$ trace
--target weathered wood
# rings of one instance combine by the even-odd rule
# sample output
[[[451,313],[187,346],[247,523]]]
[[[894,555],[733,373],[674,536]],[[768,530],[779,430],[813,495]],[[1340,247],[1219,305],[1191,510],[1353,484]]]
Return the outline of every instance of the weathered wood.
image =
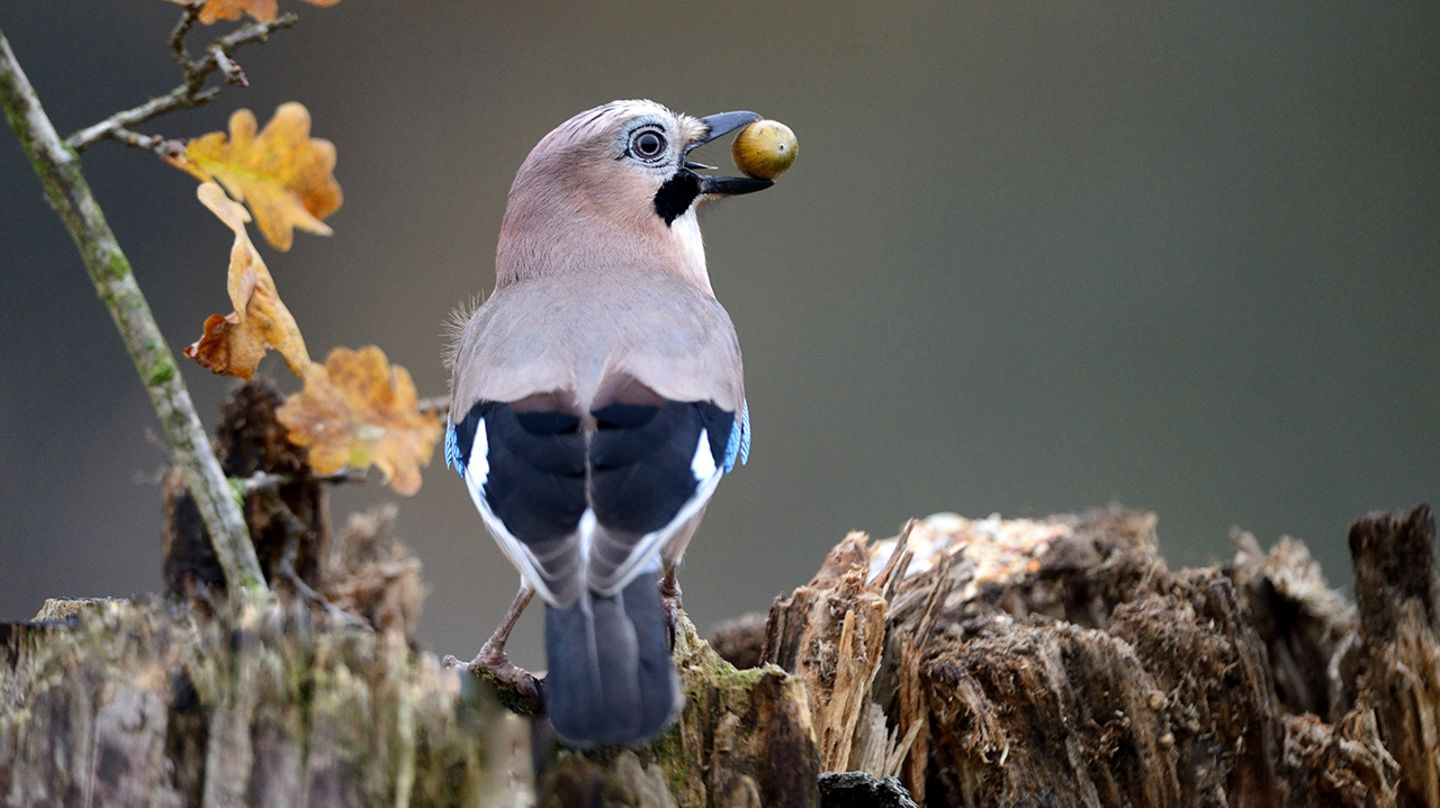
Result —
[[[915,523],[899,538],[876,543],[854,534],[834,548],[810,583],[777,600],[764,624],[752,617],[724,628],[728,653],[765,662],[738,670],[698,638],[682,612],[677,616],[675,657],[686,699],[675,728],[645,748],[578,751],[559,747],[540,712],[525,719],[507,712],[471,675],[446,670],[407,639],[419,607],[418,565],[390,535],[385,513],[356,519],[318,568],[316,592],[275,600],[55,601],[29,622],[0,627],[0,802],[29,805],[621,805],[651,808],[884,805],[1029,806],[1250,806],[1404,808],[1435,805],[1440,662],[1433,521],[1425,508],[1400,516],[1368,516],[1352,530],[1358,610],[1330,590],[1301,543],[1284,539],[1268,552],[1241,534],[1232,564],[1171,572],[1157,554],[1153,516],[1114,510],[1040,520],[966,520],[946,514]]]
[[[1251,537],[1237,536],[1237,560],[1225,567],[1170,572],[1155,552],[1154,517],[1119,510],[1039,521],[966,520],[950,515],[932,516],[898,539],[869,544],[858,534],[836,546],[812,582],[774,604],[766,630],[765,659],[792,670],[808,688],[827,769],[841,758],[825,733],[838,733],[850,742],[848,763],[879,778],[896,773],[921,804],[973,806],[1433,806],[1430,773],[1440,762],[1434,739],[1436,670],[1433,529],[1428,512],[1363,520],[1356,525],[1357,583],[1365,642],[1358,652],[1356,611],[1328,587],[1302,544],[1287,538],[1266,554]],[[879,659],[870,647],[875,614],[884,614],[884,655]],[[748,645],[735,626],[725,640],[734,648]],[[889,754],[859,754],[878,739]],[[894,576],[895,557],[903,557],[904,575]],[[1365,563],[1376,593],[1366,594]]]
[[[1365,665],[1360,687],[1374,708],[1385,747],[1398,763],[1400,778],[1398,804],[1407,808],[1440,806],[1440,582],[1435,565],[1435,524],[1429,508],[1422,505],[1403,515],[1372,514],[1356,522],[1350,531],[1350,547],[1355,569],[1355,584]]]
[[[303,451],[290,443],[274,412],[284,400],[271,382],[260,378],[238,386],[225,401],[215,432],[214,449],[226,478],[240,482],[258,474],[274,475],[284,482],[243,496],[243,511],[265,579],[273,584],[283,574],[292,574],[309,587],[320,588],[322,567],[329,559],[331,544],[326,488],[310,474]],[[203,588],[216,593],[225,589],[224,577],[194,500],[177,470],[170,470],[165,487],[165,519],[163,536],[164,576],[168,593],[181,597]]]
[[[1238,531],[1231,537],[1236,547],[1235,561],[1227,568],[1246,609],[1246,613],[1267,650],[1278,699],[1284,711],[1295,714],[1310,713],[1336,722],[1354,705],[1354,657],[1358,642],[1358,623],[1354,606],[1328,585],[1320,569],[1303,543],[1285,536],[1266,554],[1252,535]]]
[[[397,630],[383,633],[316,623],[308,606],[281,606],[274,601],[237,602],[216,617],[203,617],[180,605],[159,601],[105,601],[49,605],[35,622],[5,626],[0,636],[0,800],[7,805],[479,805],[484,795],[503,795],[510,786],[483,761],[502,754],[519,721],[478,699],[463,695],[457,681],[430,656],[415,652]]]
[[[1365,709],[1351,711],[1336,725],[1327,724],[1313,715],[1292,715],[1286,717],[1284,762],[1292,792],[1291,804],[1307,806],[1332,806],[1336,808],[1376,808],[1396,805],[1399,765],[1381,742],[1373,710]]]
[[[737,671],[708,648],[681,614],[676,656],[687,701],[676,728],[646,749],[575,752],[542,743],[538,789],[529,772],[529,722],[506,712],[465,674],[442,668],[434,657],[411,648],[399,625],[387,631],[343,627],[303,602],[244,602],[207,616],[172,601],[51,601],[32,622],[4,626],[0,640],[0,801],[7,805],[524,805],[538,792],[542,804],[661,806],[818,805],[818,762],[803,689],[776,667]]]
[[[690,620],[679,614],[674,658],[681,677],[686,702],[673,729],[645,748],[621,751],[606,749],[586,753],[557,749],[552,745],[543,751],[537,779],[540,804],[550,806],[622,805],[637,808],[702,808],[745,808],[765,806],[815,806],[819,804],[819,757],[803,684],[774,665],[737,671],[697,636]]]

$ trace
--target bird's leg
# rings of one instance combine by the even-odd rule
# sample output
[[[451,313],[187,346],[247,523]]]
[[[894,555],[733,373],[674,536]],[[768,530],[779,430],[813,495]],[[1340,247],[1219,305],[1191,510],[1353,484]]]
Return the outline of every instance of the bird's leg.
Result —
[[[516,596],[499,624],[474,658],[466,664],[453,655],[447,655],[441,662],[446,667],[467,667],[471,672],[489,678],[501,691],[509,690],[509,694],[502,692],[502,701],[506,701],[505,696],[511,696],[521,712],[533,712],[538,702],[538,686],[536,678],[532,674],[510,662],[505,652],[505,646],[509,636],[519,618],[534,595],[535,590],[522,582]]]
[[[671,564],[667,563],[664,567],[664,574],[660,582],[660,593],[666,604],[667,609],[672,610],[680,608],[683,593],[677,579],[678,564]]]
[[[660,582],[660,591],[663,609],[669,631],[672,649],[674,645],[674,637],[677,617],[682,608],[682,592],[676,576],[678,564],[666,561],[664,565],[664,574]]]
[[[510,634],[519,618],[533,597],[535,590],[522,582],[515,597],[502,619],[473,660],[468,663],[462,663],[452,655],[447,655],[443,661],[446,666],[455,667],[465,664],[470,667],[483,667],[492,669],[510,664],[504,649]]]

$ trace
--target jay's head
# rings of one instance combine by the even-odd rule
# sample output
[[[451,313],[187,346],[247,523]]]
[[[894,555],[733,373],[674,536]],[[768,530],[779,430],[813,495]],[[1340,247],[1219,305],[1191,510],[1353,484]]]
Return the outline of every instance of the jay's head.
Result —
[[[770,180],[702,174],[715,168],[696,161],[693,150],[761,118],[758,114],[746,111],[723,113],[702,118],[674,112],[652,101],[615,101],[576,115],[543,137],[520,167],[510,191],[498,254],[499,284],[529,275],[583,267],[593,249],[669,257],[680,271],[696,275],[708,287],[695,209],[699,204],[722,196],[748,193],[772,186]]]

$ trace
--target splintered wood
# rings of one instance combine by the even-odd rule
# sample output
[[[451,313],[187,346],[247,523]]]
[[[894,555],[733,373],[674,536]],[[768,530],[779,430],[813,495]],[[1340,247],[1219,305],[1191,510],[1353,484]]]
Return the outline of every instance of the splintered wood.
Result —
[[[824,770],[867,772],[876,786],[895,776],[918,804],[966,806],[1314,806],[1428,808],[1440,805],[1440,610],[1433,558],[1433,519],[1422,507],[1402,517],[1374,516],[1357,522],[1350,539],[1357,569],[1358,610],[1329,588],[1303,544],[1287,537],[1266,554],[1248,534],[1237,534],[1235,561],[1219,568],[1170,571],[1158,556],[1153,515],[1114,510],[1040,520],[969,519],[946,513],[910,525],[895,539],[874,542],[854,533],[831,551],[813,581],[774,603],[765,630],[763,659],[792,672],[805,687]],[[735,623],[726,646],[748,648]]]
[[[645,808],[1000,806],[1004,808],[1435,808],[1440,805],[1440,594],[1432,513],[1425,506],[1400,515],[1376,514],[1357,521],[1350,534],[1357,600],[1354,607],[1330,588],[1302,543],[1286,538],[1266,553],[1254,538],[1238,532],[1231,564],[1172,572],[1158,556],[1154,515],[1115,510],[1037,520],[933,516],[880,543],[853,533],[831,551],[812,580],[775,602],[767,618],[729,621],[716,647],[746,664],[735,667],[697,636],[683,612],[676,613],[674,658],[685,698],[674,728],[644,748],[576,751],[558,745],[541,712],[522,720],[483,695],[479,681],[446,670],[407,639],[422,595],[416,562],[389,536],[386,513],[354,520],[342,544],[296,567],[289,539],[308,530],[288,522],[265,571],[290,582],[291,595],[257,602],[244,592],[221,598],[207,583],[206,559],[172,543],[175,578],[196,600],[52,601],[33,621],[0,625],[0,801],[6,804],[627,806]],[[291,496],[297,522],[307,500]]]
[[[1366,671],[1361,678],[1362,701],[1373,706],[1388,749],[1399,765],[1401,805],[1440,806],[1440,582],[1435,565],[1435,523],[1429,508],[1422,506],[1401,517],[1375,513],[1354,523],[1350,535],[1350,547],[1356,573],[1355,582]]]
[[[875,716],[867,711],[869,691],[883,657],[887,608],[881,585],[870,585],[866,580],[867,559],[864,536],[854,533],[833,550],[815,579],[777,606],[769,623],[763,659],[794,673],[804,686],[817,736],[821,768],[825,771],[846,771],[866,768],[858,763],[851,766],[852,753],[860,751],[871,766],[888,756],[889,746],[874,739],[861,751],[856,745],[867,741]]]

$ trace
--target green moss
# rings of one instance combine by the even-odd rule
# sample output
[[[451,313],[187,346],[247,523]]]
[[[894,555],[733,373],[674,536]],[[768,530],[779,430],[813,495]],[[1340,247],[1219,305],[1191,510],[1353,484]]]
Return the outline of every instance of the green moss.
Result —
[[[111,254],[106,264],[109,273],[112,278],[121,279],[129,275],[131,270],[129,262],[122,253],[117,251]]]
[[[718,688],[731,690],[746,691],[750,689],[769,673],[784,673],[779,669],[773,666],[738,669],[717,656],[716,662],[711,669],[712,681]]]
[[[164,356],[151,365],[146,374],[147,383],[152,386],[163,384],[174,379],[178,371],[173,359]]]
[[[681,733],[681,727],[677,724],[653,742],[647,751],[647,755],[663,772],[672,796],[680,799],[690,789],[697,774],[695,762],[687,758]]]
[[[11,75],[3,74],[0,78],[0,100],[4,101],[6,117],[11,128],[15,133],[32,164],[40,174],[39,162],[34,158],[31,141],[25,124],[22,106],[25,102],[21,97],[18,86]]]
[[[231,489],[232,495],[238,505],[243,508],[248,486],[247,482],[244,478],[234,477],[227,477],[227,482]]]

